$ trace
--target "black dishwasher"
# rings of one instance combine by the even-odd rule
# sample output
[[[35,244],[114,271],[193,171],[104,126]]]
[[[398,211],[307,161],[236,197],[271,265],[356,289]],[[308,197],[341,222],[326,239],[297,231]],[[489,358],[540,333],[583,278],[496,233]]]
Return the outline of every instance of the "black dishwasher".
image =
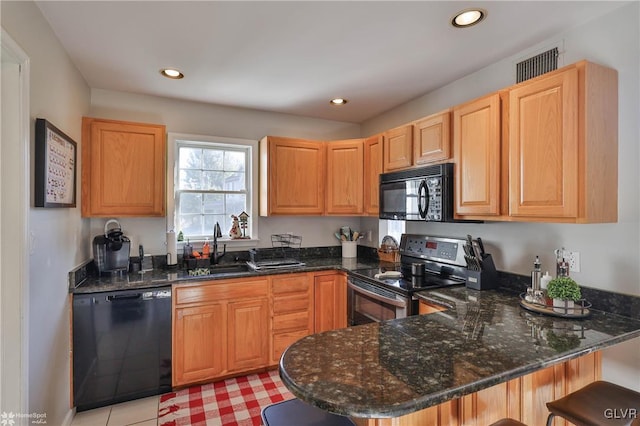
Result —
[[[86,294],[75,294],[73,298],[73,387],[74,401],[77,411],[81,411],[171,391],[171,287],[149,289],[127,290]]]

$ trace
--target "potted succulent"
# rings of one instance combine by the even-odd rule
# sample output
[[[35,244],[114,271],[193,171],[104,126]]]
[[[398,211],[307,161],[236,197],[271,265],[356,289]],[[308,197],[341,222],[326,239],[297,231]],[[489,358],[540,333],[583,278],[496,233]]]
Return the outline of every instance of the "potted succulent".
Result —
[[[569,277],[557,277],[552,279],[547,286],[547,296],[553,300],[554,311],[561,313],[573,313],[574,303],[575,302],[581,299],[581,291],[579,285],[574,280]]]

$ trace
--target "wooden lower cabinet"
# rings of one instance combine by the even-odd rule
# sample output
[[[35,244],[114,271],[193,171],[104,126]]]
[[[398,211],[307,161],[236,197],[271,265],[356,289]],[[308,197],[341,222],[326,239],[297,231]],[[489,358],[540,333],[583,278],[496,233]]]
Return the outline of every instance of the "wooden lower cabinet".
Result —
[[[200,381],[206,378],[219,376],[226,371],[226,322],[227,318],[226,311],[227,305],[219,302],[200,306],[180,308],[174,309],[173,354],[172,365],[173,366],[173,386]]]
[[[601,378],[601,352],[595,352],[494,386],[408,415],[390,419],[352,419],[359,426],[485,426],[505,417],[516,419],[528,425],[545,425],[548,414],[546,404]],[[563,419],[555,418],[552,426],[570,426]]]
[[[342,273],[331,272],[323,274],[316,274],[314,278],[314,288],[315,326],[314,328],[316,333],[347,327],[347,282],[346,275]]]
[[[313,333],[314,310],[313,295],[313,275],[305,274],[289,274],[272,276],[271,280],[273,333],[271,337],[271,365],[277,365],[282,354],[287,347],[301,338]]]
[[[269,303],[268,298],[234,301],[228,303],[228,373],[247,370],[267,365],[269,360],[269,335],[268,331]]]
[[[269,336],[271,332],[269,317],[269,283],[266,277],[222,280],[175,285],[173,289],[173,334],[172,383],[174,387],[213,380],[238,373],[264,368],[269,365]]]

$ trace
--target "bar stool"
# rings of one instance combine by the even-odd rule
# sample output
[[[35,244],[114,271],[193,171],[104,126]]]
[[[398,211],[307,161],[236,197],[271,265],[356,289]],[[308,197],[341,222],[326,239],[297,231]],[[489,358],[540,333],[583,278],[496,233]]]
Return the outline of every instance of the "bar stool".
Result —
[[[265,426],[355,426],[355,424],[347,417],[331,413],[311,405],[305,403],[298,399],[292,399],[270,405],[264,408],[261,413],[262,420]]]
[[[558,416],[578,426],[593,426],[618,425],[623,426],[640,425],[640,393],[606,381],[596,381],[559,399],[546,404],[550,412],[547,422],[547,426],[551,426],[554,417]]]
[[[509,418],[505,418],[498,421],[494,423],[488,426],[528,426],[516,420]]]

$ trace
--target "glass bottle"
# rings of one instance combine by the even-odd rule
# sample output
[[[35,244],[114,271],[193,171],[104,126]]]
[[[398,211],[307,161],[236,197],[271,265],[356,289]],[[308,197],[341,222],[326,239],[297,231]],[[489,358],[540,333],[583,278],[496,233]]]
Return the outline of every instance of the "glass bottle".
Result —
[[[210,247],[209,240],[210,239],[206,238],[202,248],[202,257],[206,259],[207,258],[209,258],[210,254]]]

